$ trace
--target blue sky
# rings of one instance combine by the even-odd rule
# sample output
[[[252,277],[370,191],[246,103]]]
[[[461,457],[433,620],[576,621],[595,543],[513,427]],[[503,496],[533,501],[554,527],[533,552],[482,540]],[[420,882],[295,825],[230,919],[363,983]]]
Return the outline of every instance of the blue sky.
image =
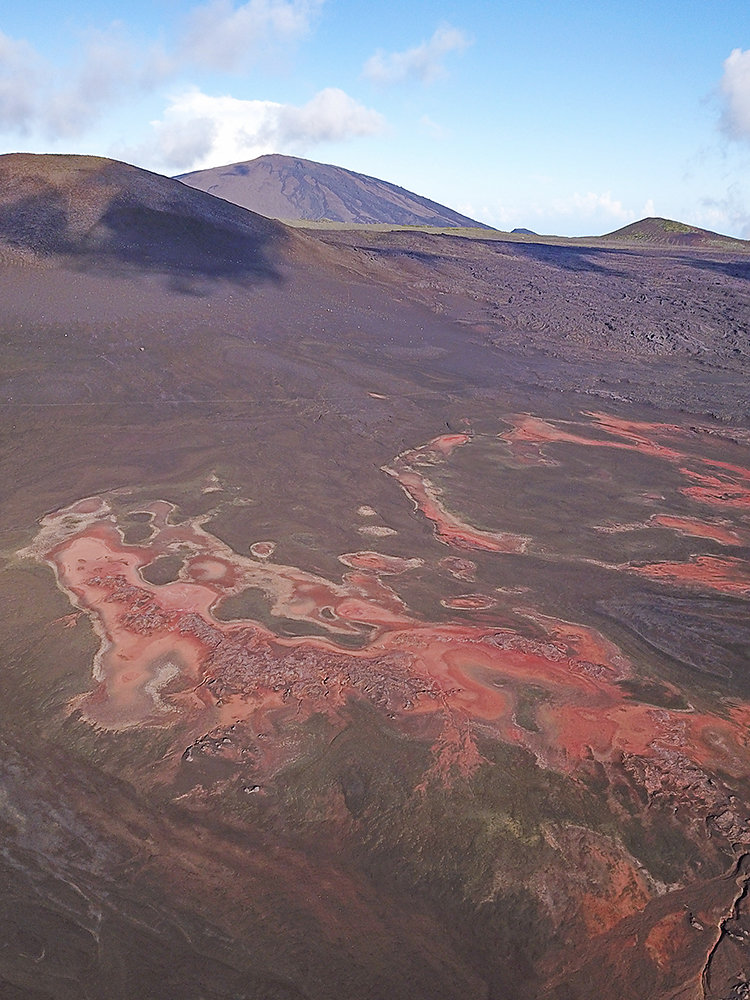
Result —
[[[8,8],[0,16],[0,151],[75,152],[114,156],[167,175],[247,159],[268,151],[302,155],[384,178],[506,230],[517,226],[565,235],[604,233],[646,215],[661,215],[750,239],[750,7],[734,0],[644,3],[633,0],[528,0],[521,2],[410,0],[365,4],[335,0],[134,0],[126,5],[106,0],[47,0]]]

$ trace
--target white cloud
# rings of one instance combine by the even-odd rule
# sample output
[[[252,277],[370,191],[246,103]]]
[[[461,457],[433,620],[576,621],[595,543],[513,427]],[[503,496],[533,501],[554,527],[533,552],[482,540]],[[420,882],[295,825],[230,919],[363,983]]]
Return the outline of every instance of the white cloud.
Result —
[[[307,34],[323,0],[254,0],[235,6],[232,0],[209,0],[209,2],[194,9],[189,16],[182,45],[183,54],[188,60],[200,65],[221,70],[241,70],[256,58],[262,50],[275,43],[293,41]]]
[[[39,93],[44,75],[43,63],[31,46],[24,41],[11,38],[0,31],[0,126],[25,133],[33,124],[38,114],[39,102]]]
[[[79,67],[46,97],[41,115],[48,132],[57,137],[69,137],[81,135],[104,110],[135,90],[141,89],[139,82],[140,53],[117,25],[108,30],[89,33]]]
[[[554,205],[557,213],[579,216],[586,218],[599,218],[625,223],[636,220],[636,213],[631,209],[624,207],[621,201],[613,198],[610,192],[599,193],[593,192],[588,192],[584,194],[576,193],[566,199],[560,200]]]
[[[71,68],[61,71],[45,60],[25,41],[12,39],[0,33],[0,127],[23,134],[35,131],[46,138],[65,139],[82,135],[110,107],[137,93],[144,93],[174,71],[174,62],[157,49],[137,45],[127,37],[121,25],[115,24],[104,30],[88,32],[78,53],[78,59]]]
[[[750,140],[750,50],[746,51],[736,48],[724,62],[724,71],[721,83],[721,90],[724,101],[722,128],[730,137]]]
[[[654,200],[648,199],[638,210],[628,207],[609,192],[576,192],[568,196],[550,198],[542,200],[534,197],[510,199],[501,204],[477,206],[464,206],[459,209],[472,217],[485,220],[503,230],[519,227],[529,228],[539,233],[556,233],[560,235],[590,235],[612,231],[630,223],[656,214]]]
[[[445,74],[444,57],[451,52],[463,52],[472,42],[464,32],[449,25],[441,25],[434,33],[430,39],[411,49],[401,52],[388,53],[381,49],[368,59],[363,68],[363,75],[378,84],[392,84],[414,79],[429,84]]]
[[[69,140],[85,134],[108,110],[149,92],[156,86],[196,66],[239,69],[260,52],[275,52],[274,46],[295,40],[307,33],[324,0],[251,0],[236,7],[232,0],[210,0],[187,15],[184,40],[167,49],[132,38],[120,21],[102,30],[91,30],[82,37],[71,64],[62,68],[45,59],[27,42],[0,33],[0,129],[19,134],[34,133],[43,140]],[[196,148],[206,141],[206,127],[192,143]],[[175,142],[174,157],[184,143]]]
[[[295,150],[325,142],[375,134],[383,130],[386,121],[381,114],[360,104],[339,88],[326,88],[314,96],[308,103],[301,107],[286,105],[279,106],[279,110],[272,127],[275,141],[278,145]]]
[[[729,186],[724,197],[717,198],[709,197],[702,199],[700,208],[696,215],[698,224],[715,231],[738,236],[745,239],[750,238],[750,212],[748,205],[747,192],[742,190],[738,183]]]
[[[330,88],[317,93],[307,104],[300,107],[259,100],[241,100],[229,96],[213,97],[194,89],[175,97],[165,111],[162,119],[152,123],[153,133],[151,141],[142,147],[128,152],[128,158],[175,174],[250,159],[268,152],[299,154],[320,143],[373,134],[382,130],[385,122],[379,113],[360,104],[341,90]]]

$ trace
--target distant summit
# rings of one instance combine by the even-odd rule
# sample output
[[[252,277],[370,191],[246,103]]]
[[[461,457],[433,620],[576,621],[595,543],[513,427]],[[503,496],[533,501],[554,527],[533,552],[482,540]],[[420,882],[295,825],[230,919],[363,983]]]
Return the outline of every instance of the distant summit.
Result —
[[[628,225],[602,237],[605,240],[611,239],[643,242],[648,243],[689,247],[728,247],[737,246],[747,250],[750,246],[748,242],[676,221],[658,217],[649,217]]]
[[[515,228],[512,230],[512,234],[527,235],[539,235],[535,232],[527,228]]]
[[[441,205],[388,182],[339,167],[291,156],[268,154],[249,161],[178,175],[177,180],[267,217],[291,221],[329,221],[347,224],[379,224],[446,227],[486,227],[481,223]]]

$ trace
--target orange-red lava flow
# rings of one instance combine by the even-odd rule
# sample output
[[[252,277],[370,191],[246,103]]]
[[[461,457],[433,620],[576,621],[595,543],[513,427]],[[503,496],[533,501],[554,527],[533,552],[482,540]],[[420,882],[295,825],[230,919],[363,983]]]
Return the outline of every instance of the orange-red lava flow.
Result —
[[[471,438],[467,435],[447,435],[433,440],[421,447],[403,452],[383,471],[395,478],[417,509],[429,520],[433,522],[436,537],[446,544],[462,549],[504,553],[524,553],[529,541],[528,537],[508,532],[488,531],[473,527],[448,511],[440,499],[438,491],[422,469],[438,463],[448,457],[456,447],[468,443]]]
[[[735,596],[750,596],[750,566],[743,560],[726,557],[719,557],[707,555],[693,556],[688,563],[674,562],[664,562],[630,567],[632,572],[657,580],[665,580],[678,584],[697,585],[704,589],[708,589]]]
[[[399,575],[410,569],[418,568],[423,564],[423,560],[416,558],[411,559],[369,551],[346,553],[339,556],[339,560],[346,565],[359,570],[371,571],[378,574],[393,575]]]
[[[669,424],[628,421],[598,413],[587,414],[595,423],[567,422],[565,426],[527,414],[521,414],[511,419],[511,429],[498,435],[510,447],[514,457],[526,463],[559,464],[543,455],[543,446],[552,443],[564,443],[595,447],[619,448],[662,459],[675,466],[689,484],[679,488],[682,494],[702,505],[715,508],[725,516],[720,522],[695,516],[665,512],[654,515],[647,523],[670,529],[680,534],[734,546],[746,544],[750,536],[745,515],[750,511],[750,468],[698,454],[696,436],[692,430]],[[723,559],[707,554],[694,553],[688,563],[656,562],[646,566],[628,565],[620,567],[639,574],[680,584],[700,585],[707,589],[744,597],[749,591],[747,564],[737,559]],[[610,532],[646,526],[645,524],[608,526],[596,529]],[[609,438],[591,437],[591,431],[604,430]],[[730,524],[726,519],[732,516],[740,523]],[[669,443],[663,443],[659,438],[667,438]]]
[[[692,485],[681,488],[683,494],[703,504],[714,506],[720,509],[735,509],[746,513],[750,513],[750,472],[741,477],[735,473],[724,471],[709,474],[683,467],[679,471],[691,481]],[[707,466],[715,466],[718,464],[706,462]]]
[[[710,521],[705,521],[698,519],[665,514],[652,515],[649,523],[657,526],[664,527],[685,535],[713,540],[722,545],[729,546],[734,546],[743,544],[740,534],[722,524]]]
[[[470,773],[480,760],[471,727],[480,722],[499,738],[526,746],[544,764],[569,770],[583,753],[604,757],[626,751],[648,755],[652,746],[668,743],[677,731],[684,735],[683,750],[697,760],[713,762],[726,753],[748,764],[741,705],[730,720],[651,708],[628,699],[619,682],[631,675],[630,665],[617,648],[592,629],[527,612],[542,639],[487,625],[425,623],[414,616],[377,572],[393,573],[393,563],[370,558],[368,553],[348,554],[359,567],[337,584],[295,568],[238,555],[202,527],[208,517],[171,524],[174,508],[161,500],[149,506],[152,537],[141,545],[127,545],[107,501],[90,498],[45,518],[35,542],[23,554],[48,561],[72,602],[89,616],[101,642],[93,667],[94,691],[75,702],[85,719],[104,728],[119,729],[140,724],[168,725],[206,713],[206,724],[230,724],[258,710],[285,712],[290,698],[302,713],[336,713],[349,697],[366,698],[395,718],[411,713],[435,716],[441,724],[434,750],[435,774]],[[328,637],[282,637],[253,620],[222,621],[215,616],[223,599],[251,585],[264,591],[275,614],[317,625]],[[142,570],[164,554],[183,554],[183,564],[175,581],[158,585],[148,582]],[[546,693],[531,731],[518,726],[515,716],[518,700],[530,684]],[[337,636],[359,635],[362,647],[353,651],[337,644]]]
[[[559,442],[634,451],[678,461],[682,454],[673,448],[661,444],[653,440],[649,433],[655,430],[680,431],[677,427],[670,425],[648,424],[622,420],[602,414],[589,414],[602,429],[614,437],[608,439],[594,438],[588,434],[567,430],[559,425],[528,414],[522,414],[512,419],[514,429],[499,436],[511,445],[523,444],[540,445]]]

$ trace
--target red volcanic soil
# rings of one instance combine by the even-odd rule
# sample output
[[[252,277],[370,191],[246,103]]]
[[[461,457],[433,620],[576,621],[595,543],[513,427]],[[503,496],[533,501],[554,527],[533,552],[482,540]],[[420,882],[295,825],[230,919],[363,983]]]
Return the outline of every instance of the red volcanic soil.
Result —
[[[728,472],[707,473],[685,467],[680,470],[694,485],[683,487],[683,494],[703,504],[714,506],[721,510],[725,508],[748,512],[750,508],[750,477],[748,470],[731,467]],[[708,468],[721,468],[714,462],[705,462]]]
[[[501,435],[511,445],[522,444],[542,445],[556,442],[629,450],[657,457],[676,460],[681,456],[679,452],[658,442],[654,436],[681,431],[675,425],[663,425],[623,420],[603,414],[588,414],[595,422],[594,427],[600,427],[611,437],[599,438],[591,436],[592,425],[582,428],[585,433],[577,433],[559,424],[555,424],[527,414],[514,419],[514,427],[510,433]]]
[[[275,543],[270,541],[262,541],[254,543],[250,546],[250,551],[255,558],[265,559],[269,558],[275,550]]]
[[[691,518],[665,514],[652,516],[650,520],[651,524],[671,529],[679,533],[700,538],[707,538],[727,546],[734,546],[743,544],[739,533],[719,523],[700,520],[696,518]]]
[[[749,536],[744,518],[732,525],[725,517],[735,509],[741,516],[750,501],[750,469],[733,463],[728,463],[697,453],[693,433],[676,425],[623,420],[600,413],[587,414],[594,423],[568,422],[564,427],[526,414],[513,418],[511,430],[500,435],[501,439],[511,447],[513,456],[527,462],[543,464],[551,462],[546,453],[549,446],[569,445],[626,450],[660,460],[676,468],[679,474],[695,485],[681,486],[680,493],[704,506],[714,507],[725,516],[721,521],[667,512],[652,515],[648,523],[673,530],[677,534],[714,541],[722,545],[742,545]],[[741,559],[694,553],[687,562],[665,562],[625,567],[636,573],[658,579],[668,579],[676,583],[699,584],[707,589],[738,596],[747,595],[750,584],[747,563]],[[613,525],[601,530],[612,532],[646,526],[645,525]],[[592,436],[599,429],[605,430],[607,438]],[[716,470],[709,474],[698,469]]]
[[[433,523],[436,536],[445,543],[462,549],[492,552],[519,553],[524,551],[529,539],[507,532],[495,532],[474,528],[446,510],[435,488],[421,468],[448,458],[456,447],[467,444],[470,440],[469,435],[455,434],[434,439],[421,448],[408,450],[397,457],[391,465],[384,467],[384,471],[394,477],[422,514]]]
[[[366,704],[408,739],[418,732],[429,740],[429,755],[413,788],[414,802],[432,803],[434,796],[458,794],[487,771],[492,743],[527,753],[543,771],[575,784],[593,766],[629,774],[647,794],[690,809],[693,819],[746,852],[750,836],[724,779],[742,779],[750,764],[747,730],[750,703],[734,703],[729,713],[686,707],[670,708],[639,701],[627,686],[637,681],[632,661],[614,643],[591,626],[547,616],[532,608],[519,609],[537,634],[485,623],[498,601],[480,592],[442,599],[443,608],[483,612],[483,624],[427,621],[410,612],[389,582],[424,567],[424,560],[363,550],[338,557],[349,570],[340,584],[295,567],[237,554],[208,530],[215,512],[180,520],[173,505],[160,500],[128,511],[121,493],[116,497],[89,497],[47,516],[36,539],[26,553],[52,565],[60,587],[90,620],[100,645],[93,662],[91,690],[70,702],[69,710],[101,733],[157,730],[168,736],[170,748],[161,769],[161,781],[185,767],[239,768],[253,754],[253,782],[242,787],[262,800],[277,774],[294,762],[296,751],[284,734],[288,727],[325,719],[335,738],[344,736],[353,703]],[[642,930],[643,951],[638,968],[654,982],[672,983],[673,963],[685,963],[687,977],[699,977],[708,960],[682,922],[685,904],[707,923],[729,896],[723,883],[670,888],[669,906],[661,904],[665,891],[616,838],[583,825],[546,822],[541,842],[564,871],[529,873],[529,888],[565,908],[568,932],[557,926],[558,961],[575,979],[590,949],[599,950],[612,970],[619,962],[617,944],[631,925]],[[263,590],[269,602],[288,617],[319,628],[321,636],[284,637],[257,620],[218,618],[222,602],[249,586]],[[182,556],[182,564],[173,582],[150,583],[147,570],[157,559]],[[149,538],[128,545],[120,523],[138,511],[149,516]],[[473,564],[456,555],[438,561],[452,573],[473,573]],[[193,808],[200,808],[207,791],[200,784],[187,794]],[[582,950],[565,941],[572,928],[589,943]],[[411,454],[434,461],[436,450],[430,445]],[[358,636],[359,648],[342,645],[342,637]],[[551,989],[558,978],[552,967],[544,973]],[[347,803],[361,793],[353,778]],[[330,923],[327,904],[322,904],[319,920]],[[699,584],[712,586],[704,571]],[[440,516],[453,519],[445,505]]]
[[[445,599],[441,602],[444,607],[459,610],[485,610],[494,607],[497,602],[494,598],[481,594],[471,594],[467,595],[463,595],[448,599]]]
[[[681,584],[698,584],[701,588],[744,597],[750,593],[750,568],[744,560],[703,555],[693,557],[689,563],[658,563],[632,568],[634,572],[656,579],[662,579]]]
[[[687,470],[714,462],[676,425],[621,421],[598,414],[560,425],[523,414],[502,435],[451,434],[403,452],[384,469],[414,504],[413,516],[431,523],[438,544],[421,556],[373,550],[346,551],[337,556],[342,579],[276,560],[275,542],[253,542],[243,557],[211,531],[228,509],[225,503],[190,517],[165,500],[128,503],[125,489],[75,501],[43,518],[36,540],[22,553],[52,566],[59,588],[89,621],[97,640],[89,689],[68,701],[69,716],[102,736],[159,733],[167,752],[148,780],[157,786],[176,781],[191,809],[206,809],[239,772],[242,792],[263,802],[304,751],[289,727],[326,727],[331,742],[348,734],[350,714],[366,708],[406,746],[418,741],[427,751],[412,779],[411,800],[431,809],[438,800],[480,786],[499,748],[525,755],[526,765],[577,787],[597,771],[613,783],[632,782],[642,796],[691,818],[682,837],[712,836],[736,852],[750,849],[750,836],[737,795],[724,782],[743,781],[750,765],[747,731],[750,701],[690,704],[676,684],[663,680],[650,687],[640,676],[632,656],[595,627],[543,612],[524,583],[525,563],[574,565],[592,561],[576,551],[556,552],[550,541],[491,526],[477,527],[453,510],[460,480],[454,475],[441,490],[431,478],[474,449],[494,447],[513,462],[504,474],[558,474],[571,453],[608,447],[634,453],[665,466],[678,485]],[[532,866],[521,878],[526,890],[563,908],[577,938],[612,949],[631,921],[641,921],[645,951],[639,961],[670,983],[670,962],[706,962],[683,937],[677,909],[652,910],[666,889],[620,840],[579,820],[565,824],[546,820],[537,850],[552,852],[547,873]],[[658,584],[744,598],[750,585],[746,562],[699,551],[687,559],[598,565],[619,579],[648,578]],[[446,585],[484,579],[493,559],[511,554],[514,561],[504,587],[441,596],[442,621],[414,609],[406,596],[434,571]],[[691,515],[663,512],[646,522],[701,544],[736,544],[743,527],[740,514],[724,510],[722,521],[702,520],[697,509]],[[345,841],[364,792],[362,779],[345,775],[344,804],[326,806],[326,821]],[[262,594],[268,614],[227,618],[224,609],[248,593]],[[562,923],[556,924],[556,947],[571,953]],[[745,467],[733,463],[719,475],[742,476]],[[142,540],[125,540],[136,517]],[[629,817],[645,807],[637,796],[625,811]],[[155,572],[165,560],[172,568],[169,580]],[[523,592],[525,606],[507,603]],[[303,634],[288,635],[289,622]],[[606,960],[617,965],[616,949]]]
[[[303,712],[338,712],[347,692],[387,706],[390,713],[435,713],[443,719],[435,749],[442,777],[474,771],[478,758],[472,724],[489,724],[498,739],[525,746],[552,766],[567,772],[592,753],[601,761],[625,752],[648,758],[652,746],[669,745],[679,732],[682,751],[701,761],[714,761],[714,749],[699,739],[708,718],[630,702],[619,683],[632,676],[632,665],[614,645],[591,628],[525,612],[547,636],[539,640],[508,629],[417,621],[382,576],[403,574],[423,561],[371,552],[347,553],[339,558],[353,569],[340,585],[286,565],[252,561],[233,552],[203,527],[210,516],[176,522],[171,504],[150,504],[151,536],[145,544],[127,545],[105,498],[89,498],[47,517],[30,552],[49,562],[72,601],[89,615],[101,644],[93,665],[94,690],[75,702],[75,708],[97,726],[117,730],[145,723],[177,724],[183,715],[234,724],[260,710],[272,713],[291,696]],[[284,615],[319,627],[329,638],[283,638],[254,620],[221,621],[215,613],[222,601],[250,586],[261,588]],[[704,557],[686,566],[655,565],[636,568],[636,572],[740,593],[741,562]],[[532,683],[546,694],[531,731],[515,725],[516,686]],[[158,585],[149,583],[142,573],[156,558],[183,551],[188,553],[176,581]],[[735,756],[743,755],[742,727],[717,716],[709,724]],[[443,599],[446,609],[488,611],[497,601],[481,593]],[[336,637],[359,633],[362,648],[344,651]],[[410,454],[410,461],[436,451],[431,444]]]
[[[361,552],[347,553],[338,557],[341,562],[353,568],[373,572],[379,575],[399,575],[411,569],[417,568],[423,564],[423,560],[415,558],[409,559],[396,556],[391,556],[371,551],[363,551]]]
[[[463,558],[455,556],[447,556],[440,560],[438,565],[457,579],[472,583],[476,578],[477,565],[473,561]]]

